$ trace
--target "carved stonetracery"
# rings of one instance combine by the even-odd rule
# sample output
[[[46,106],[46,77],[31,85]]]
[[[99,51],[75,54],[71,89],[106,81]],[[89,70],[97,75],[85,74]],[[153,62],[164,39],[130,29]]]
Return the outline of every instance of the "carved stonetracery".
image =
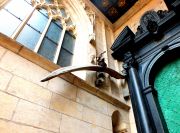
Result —
[[[46,10],[47,10],[48,14],[48,16],[55,20],[59,20],[62,25],[66,30],[71,31],[75,34],[75,26],[74,24],[68,25],[68,23],[70,20],[70,15],[62,3],[60,5],[59,1],[55,0],[52,3],[52,4],[45,3],[47,2],[44,0],[40,0],[39,2],[35,0],[31,0],[33,6],[35,6],[40,9],[41,8],[42,8]],[[65,16],[63,15],[62,10],[64,10],[66,15]]]

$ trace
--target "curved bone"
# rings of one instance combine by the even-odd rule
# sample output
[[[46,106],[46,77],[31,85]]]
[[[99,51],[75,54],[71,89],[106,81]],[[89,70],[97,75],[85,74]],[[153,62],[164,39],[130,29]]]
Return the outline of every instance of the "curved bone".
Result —
[[[60,68],[52,72],[43,79],[42,78],[41,82],[44,82],[56,77],[64,74],[76,71],[87,70],[92,71],[103,72],[107,73],[112,77],[113,77],[117,79],[124,79],[125,77],[125,76],[114,70],[110,68],[106,67],[105,68],[100,66],[94,65],[88,65],[86,66],[71,66]]]

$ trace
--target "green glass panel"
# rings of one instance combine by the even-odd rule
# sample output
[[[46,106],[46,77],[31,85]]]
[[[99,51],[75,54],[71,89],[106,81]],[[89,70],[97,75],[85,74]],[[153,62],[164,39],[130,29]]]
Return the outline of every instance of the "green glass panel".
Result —
[[[158,94],[157,101],[158,103],[156,104],[160,106],[159,110],[163,117],[167,126],[169,133],[179,133],[180,131],[180,59],[176,59],[176,60],[166,65],[165,66],[157,75],[155,79],[155,89],[156,87]]]

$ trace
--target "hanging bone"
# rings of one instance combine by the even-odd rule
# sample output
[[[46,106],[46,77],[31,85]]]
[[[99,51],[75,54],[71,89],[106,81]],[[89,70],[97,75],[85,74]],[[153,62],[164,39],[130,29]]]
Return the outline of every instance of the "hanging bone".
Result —
[[[98,65],[91,65],[77,66],[73,66],[63,67],[56,70],[47,75],[46,77],[41,80],[41,82],[44,82],[56,77],[64,74],[77,71],[86,70],[91,71],[95,71],[99,73],[99,76],[100,78],[103,77],[101,73],[102,72],[109,74],[110,76],[115,78],[118,79],[124,79],[125,77],[126,76],[106,66],[108,65],[104,62],[104,58],[102,56],[103,53],[101,53],[97,58]]]

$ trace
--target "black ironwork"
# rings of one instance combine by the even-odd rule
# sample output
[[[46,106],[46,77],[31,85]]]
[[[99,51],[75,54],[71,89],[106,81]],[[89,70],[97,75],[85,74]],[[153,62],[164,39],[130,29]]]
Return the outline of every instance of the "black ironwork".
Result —
[[[170,10],[168,11],[149,11],[145,13],[142,17],[140,21],[140,25],[137,29],[135,36],[132,32],[127,26],[118,37],[114,43],[111,49],[113,50],[112,56],[116,59],[124,62],[124,68],[127,74],[127,78],[130,94],[131,99],[138,133],[161,133],[168,132],[166,125],[158,111],[156,103],[154,98],[158,94],[154,88],[154,76],[158,70],[166,61],[176,57],[180,57],[180,12],[180,0],[165,0],[166,3]]]

